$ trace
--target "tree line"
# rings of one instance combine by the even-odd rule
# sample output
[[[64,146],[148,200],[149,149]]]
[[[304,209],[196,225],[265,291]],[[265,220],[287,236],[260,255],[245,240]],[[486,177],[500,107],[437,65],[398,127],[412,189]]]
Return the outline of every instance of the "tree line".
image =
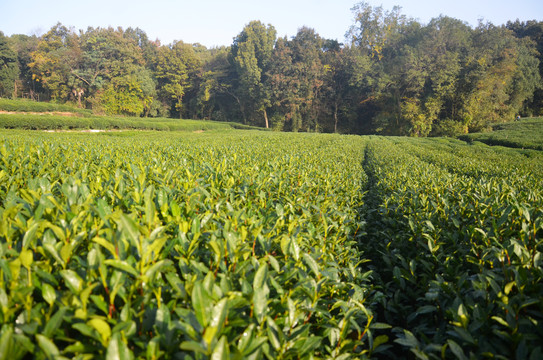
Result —
[[[389,10],[360,3],[353,7],[354,22],[347,32],[345,44],[321,37],[314,29],[303,27],[292,38],[278,37],[274,26],[255,20],[246,25],[229,46],[212,48],[177,41],[166,45],[150,40],[144,31],[138,28],[92,28],[78,32],[58,23],[42,36],[13,35],[7,38],[0,31],[0,97],[26,97],[63,103],[71,102],[99,113],[154,117],[158,116],[231,121],[288,131],[309,131],[422,136],[458,134],[482,130],[495,123],[514,119],[516,115],[529,116],[543,115],[543,60],[543,21],[511,22],[501,26],[480,22],[475,28],[456,18],[441,16],[423,24],[402,14],[399,7]]]

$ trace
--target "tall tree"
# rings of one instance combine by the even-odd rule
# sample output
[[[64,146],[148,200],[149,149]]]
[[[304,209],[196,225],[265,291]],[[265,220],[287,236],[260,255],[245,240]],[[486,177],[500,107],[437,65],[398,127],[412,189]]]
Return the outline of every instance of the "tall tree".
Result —
[[[373,130],[389,134],[401,135],[426,136],[433,132],[435,134],[481,130],[490,124],[512,118],[523,109],[525,104],[540,85],[540,77],[537,67],[536,52],[528,39],[519,40],[507,29],[489,24],[480,24],[475,30],[458,20],[445,17],[434,19],[426,26],[400,15],[398,7],[388,13],[380,7],[374,8],[364,2],[355,7],[356,21],[350,32],[352,47],[371,58],[372,70],[377,76],[368,96],[375,110],[372,116]]]
[[[318,122],[320,107],[319,101],[325,73],[325,69],[322,61],[324,40],[313,29],[306,27],[301,27],[294,38],[289,42],[289,46],[292,50],[293,64],[295,73],[298,78],[297,100],[299,103],[299,109],[302,121],[301,127],[293,127],[293,130],[297,131],[304,127],[307,130],[318,130],[319,125]]]
[[[459,20],[443,16],[431,20],[423,30],[422,39],[419,45],[421,55],[425,60],[428,71],[423,98],[427,112],[427,116],[431,118],[432,132],[437,128],[444,128],[438,124],[442,121],[449,123],[453,121],[457,122],[456,128],[464,132],[468,130],[459,120],[459,111],[462,106],[462,97],[458,86],[461,79],[461,72],[466,60],[466,55],[471,47],[471,28],[465,23]]]
[[[475,30],[473,34],[473,46],[469,54],[462,78],[462,91],[465,95],[460,116],[470,131],[478,131],[492,123],[501,122],[507,119],[512,119],[521,110],[522,104],[530,95],[540,81],[537,69],[537,63],[524,42],[515,37],[511,31],[502,27],[497,27],[489,23],[485,24],[481,23]]]
[[[407,133],[412,126],[412,122],[420,122],[420,114],[413,114],[421,108],[417,97],[423,87],[424,69],[423,64],[413,43],[419,35],[420,29],[420,24],[402,15],[399,7],[394,7],[392,11],[386,11],[381,7],[372,7],[368,3],[362,2],[353,8],[355,15],[355,24],[351,28],[348,34],[352,44],[359,52],[361,56],[368,56],[371,60],[371,68],[374,73],[371,94],[364,95],[366,99],[371,99],[367,105],[374,108],[369,112],[373,112],[372,127],[373,131],[398,135]]]
[[[72,74],[80,80],[85,89],[85,93],[89,95],[93,108],[101,109],[110,114],[122,114],[139,115],[149,111],[155,95],[155,86],[150,71],[146,71],[145,62],[142,51],[137,40],[131,36],[125,36],[123,29],[103,28],[90,28],[81,36],[82,56],[80,66],[71,68]],[[124,104],[116,104],[121,98]]]
[[[401,31],[403,27],[409,20],[400,12],[401,8],[396,6],[390,11],[385,11],[382,6],[376,7],[372,7],[368,2],[360,2],[351,9],[355,15],[355,24],[349,30],[348,35],[352,44],[358,47],[372,56],[380,60],[385,56],[384,51],[386,47],[390,48],[390,44],[396,41],[401,35]]]
[[[36,81],[40,82],[47,91],[52,99],[58,101],[67,101],[74,93],[79,93],[81,86],[81,81],[78,77],[73,75],[72,69],[77,68],[81,60],[81,50],[79,46],[78,37],[74,32],[63,25],[58,23],[49,30],[46,34],[41,37],[36,50],[31,55],[33,60],[29,65],[32,70],[33,77]]]
[[[16,84],[19,74],[19,68],[17,58],[17,54],[9,47],[8,40],[0,30],[0,97],[16,97]]]
[[[29,65],[32,61],[32,53],[37,50],[39,39],[37,36],[30,36],[18,34],[15,34],[10,37],[11,47],[17,53],[18,66],[20,70],[20,76],[18,81],[16,82],[17,86],[17,96],[21,96],[30,98],[36,100],[38,99],[38,94],[43,92],[43,88],[33,78],[32,70]]]
[[[267,26],[259,21],[253,21],[244,27],[243,31],[235,38],[231,48],[232,60],[238,76],[237,96],[241,99],[240,103],[244,117],[244,122],[250,121],[256,125],[258,122],[257,118],[259,113],[263,115],[265,128],[269,128],[269,122],[267,111],[271,104],[270,97],[271,96],[266,77],[266,71],[270,61],[276,39],[276,31],[274,27],[270,25]]]
[[[338,128],[340,107],[346,94],[345,90],[349,83],[349,74],[346,70],[346,51],[341,50],[341,45],[336,41],[327,40],[324,46],[324,52],[323,61],[324,67],[322,96],[322,101],[325,105],[325,117],[331,117],[333,121],[333,131],[337,134]],[[323,126],[326,127],[327,123],[325,120]]]
[[[417,86],[402,99],[402,116],[409,126],[409,134],[415,136],[427,136],[441,120],[456,120],[458,116],[458,109],[461,105],[459,101],[457,87],[466,52],[470,46],[471,28],[459,20],[446,17],[440,17],[431,20],[429,24],[421,28],[408,42],[411,46],[409,54],[415,56],[419,68],[413,67],[409,69],[410,73],[416,81]]]
[[[195,97],[196,108],[202,118],[213,119],[221,121],[232,121],[232,119],[238,119],[245,118],[242,113],[243,105],[240,98],[237,94],[235,87],[240,83],[237,79],[237,73],[231,61],[231,48],[222,47],[208,50],[208,54],[201,57],[203,63],[199,80],[199,87]]]
[[[267,75],[270,86],[272,102],[277,112],[274,116],[274,123],[282,122],[285,127],[291,131],[308,130],[319,130],[319,117],[323,109],[322,96],[326,72],[330,70],[329,67],[325,67],[322,61],[324,41],[313,29],[302,27],[290,41],[285,38],[278,39]]]
[[[193,82],[200,64],[200,62],[191,45],[180,42],[176,42],[171,46],[161,46],[158,51],[155,66],[155,75],[158,80],[159,93],[165,103],[178,112],[180,119],[182,116],[183,98]]]
[[[269,80],[271,99],[275,112],[272,118],[272,124],[275,129],[282,130],[286,130],[285,125],[291,130],[293,129],[298,130],[301,126],[301,118],[299,112],[299,103],[298,99],[299,79],[296,75],[296,72],[294,67],[292,50],[288,45],[288,39],[285,37],[277,40],[273,55],[269,65],[267,77]]]
[[[539,78],[543,78],[543,21],[529,20],[531,21],[521,22],[517,20],[514,22],[508,22],[506,26],[508,29],[512,30],[517,37],[525,39],[525,41],[530,40],[534,43],[536,52],[534,53],[539,62]],[[533,98],[526,103],[525,107],[522,111],[524,115],[543,115],[543,84],[540,82],[533,94]],[[526,74],[527,78],[530,74]]]

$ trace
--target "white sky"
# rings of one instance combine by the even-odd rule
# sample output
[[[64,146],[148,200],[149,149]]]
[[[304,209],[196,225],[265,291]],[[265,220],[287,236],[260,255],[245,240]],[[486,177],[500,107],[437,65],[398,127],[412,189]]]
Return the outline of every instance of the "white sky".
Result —
[[[315,29],[322,37],[344,41],[344,35],[353,23],[352,7],[360,1],[354,0],[179,0],[49,0],[0,0],[0,30],[7,36],[14,34],[40,35],[46,32],[59,21],[66,26],[86,30],[88,26],[97,27],[138,27],[145,31],[151,40],[159,38],[164,45],[178,39],[190,43],[198,42],[208,47],[232,44],[232,40],[250,20],[259,20],[276,28],[278,35],[291,37],[304,25]],[[402,6],[402,14],[415,18],[424,23],[441,14],[457,18],[475,26],[481,18],[498,26],[510,20],[534,20],[543,21],[543,0],[366,0],[373,6],[383,5],[385,10],[390,10],[395,5]]]

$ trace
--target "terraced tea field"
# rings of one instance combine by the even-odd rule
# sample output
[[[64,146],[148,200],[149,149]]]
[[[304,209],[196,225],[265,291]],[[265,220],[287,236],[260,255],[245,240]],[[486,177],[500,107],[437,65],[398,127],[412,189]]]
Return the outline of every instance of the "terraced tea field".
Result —
[[[542,193],[543,158],[540,152],[471,145],[458,141],[236,131],[193,133],[154,132],[60,133],[1,131],[0,136],[0,358],[217,359],[261,359],[404,357],[433,358],[537,358],[542,356]]]

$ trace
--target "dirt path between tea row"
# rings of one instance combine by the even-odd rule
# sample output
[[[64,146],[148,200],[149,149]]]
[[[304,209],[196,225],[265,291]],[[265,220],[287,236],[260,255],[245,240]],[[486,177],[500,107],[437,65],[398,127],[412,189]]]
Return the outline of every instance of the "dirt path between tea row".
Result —
[[[0,114],[7,114],[14,115],[18,114],[27,115],[47,115],[68,116],[77,116],[77,114],[76,113],[68,112],[59,112],[55,111],[47,112],[32,112],[12,111],[8,111],[0,110]]]

